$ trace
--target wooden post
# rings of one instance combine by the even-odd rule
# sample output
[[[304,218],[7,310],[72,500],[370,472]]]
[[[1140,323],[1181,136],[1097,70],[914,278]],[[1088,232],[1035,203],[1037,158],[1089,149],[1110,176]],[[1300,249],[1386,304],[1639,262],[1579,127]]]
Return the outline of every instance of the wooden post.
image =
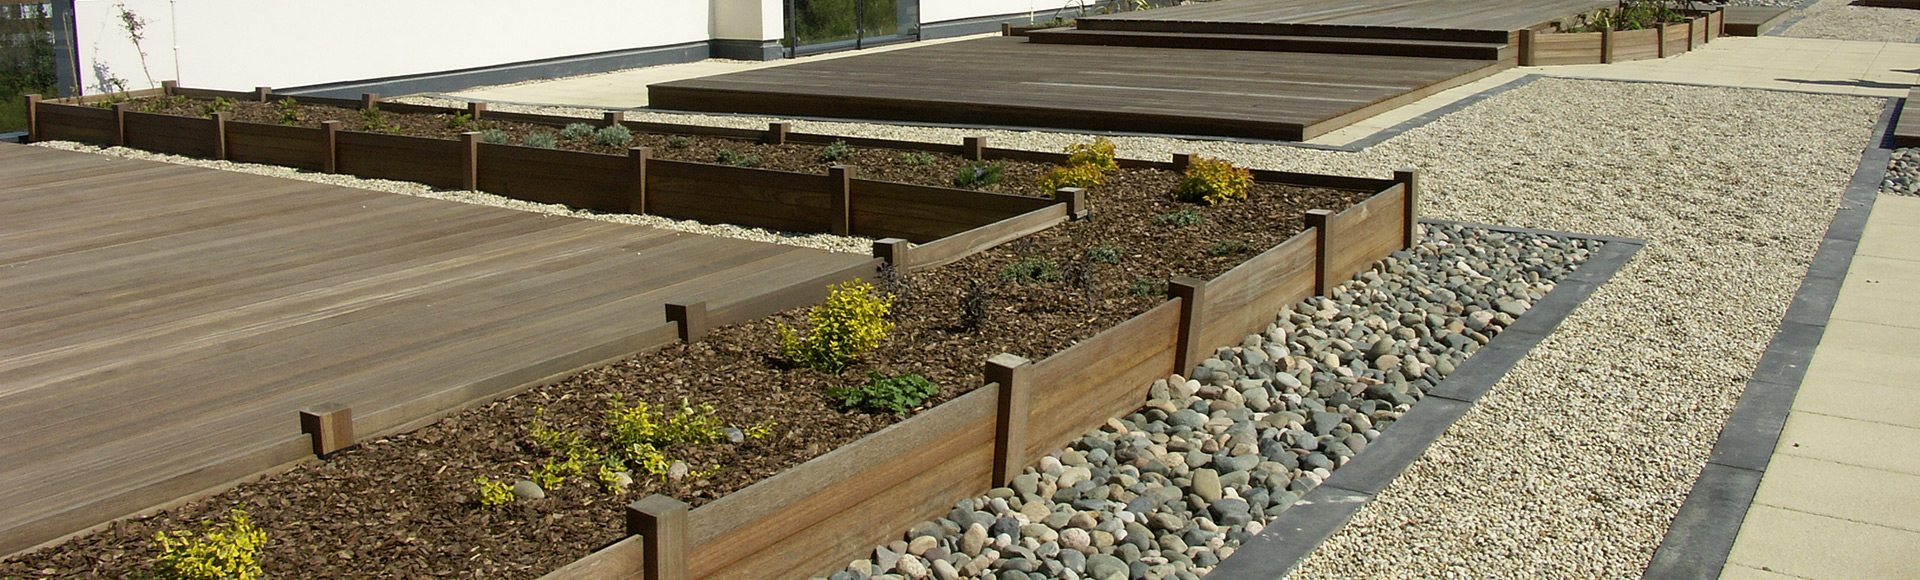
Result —
[[[1600,30],[1601,36],[1601,63],[1613,63],[1613,51],[1614,47],[1613,32],[1611,28]]]
[[[302,433],[310,434],[314,455],[325,458],[340,450],[351,447],[355,444],[351,410],[347,406],[337,403],[327,403],[306,409],[300,412]]]
[[[846,236],[851,234],[850,198],[851,194],[851,181],[856,171],[855,165],[834,165],[829,169],[830,225],[830,232],[836,235]]]
[[[323,172],[329,174],[338,173],[337,163],[338,159],[338,133],[342,122],[335,120],[330,120],[322,123],[324,145],[323,146],[324,151]]]
[[[1172,154],[1172,158],[1173,170],[1177,172],[1182,172],[1186,171],[1193,161],[1194,154],[1185,152]]]
[[[161,82],[161,86],[164,96],[172,96],[177,92],[178,86],[178,80],[166,80]]]
[[[1411,248],[1419,241],[1418,223],[1419,171],[1416,167],[1394,171],[1394,180],[1404,185],[1404,203],[1403,207],[1405,228],[1403,248]]]
[[[1003,22],[1001,28],[1001,32],[1002,36],[1011,36],[1013,35],[1011,23]]]
[[[628,161],[629,180],[628,203],[628,213],[642,215],[647,214],[647,167],[650,156],[650,148],[644,147],[633,147],[629,149]]]
[[[769,123],[763,138],[767,144],[776,145],[783,145],[786,143],[788,134],[790,131],[790,123],[782,122]]]
[[[1315,229],[1316,246],[1315,259],[1315,294],[1325,296],[1333,285],[1328,270],[1330,254],[1330,222],[1334,212],[1322,209],[1315,209],[1306,211],[1304,218],[1306,226]]]
[[[911,269],[911,258],[910,241],[899,238],[884,238],[874,241],[872,248],[872,257],[881,259],[892,265],[896,275],[903,275]]]
[[[364,110],[377,107],[379,96],[377,93],[362,93],[361,100],[360,109]]]
[[[1690,18],[1686,21],[1687,25],[1687,50],[1690,52],[1695,49],[1696,22],[1700,18]],[[1705,26],[1703,24],[1699,26]]]
[[[621,125],[624,121],[624,113],[621,111],[606,111],[603,116],[604,124],[607,126]]]
[[[226,127],[231,113],[224,111],[219,111],[212,114],[213,127],[214,159],[219,160],[227,160],[227,148]]]
[[[1663,58],[1667,57],[1666,37],[1667,23],[1663,22],[1656,22],[1654,26],[1656,41],[1656,58]]]
[[[261,86],[254,89],[256,102],[264,103],[268,101],[269,97],[272,93],[272,88]]]
[[[24,96],[26,107],[28,137],[26,142],[30,143],[39,140],[40,131],[38,127],[37,110],[42,97],[38,94],[28,94]]]
[[[1027,426],[1030,416],[1031,379],[1033,366],[1027,359],[1003,352],[989,359],[984,369],[985,381],[998,384],[995,445],[992,483],[995,487],[1008,485],[1015,476],[1019,475],[1026,464]]]
[[[641,536],[644,549],[643,577],[649,580],[690,580],[688,532],[689,505],[658,493],[629,504],[626,511],[628,534]]]
[[[467,108],[467,114],[471,120],[480,120],[487,110],[487,104],[479,102],[469,102]]]
[[[462,145],[461,158],[461,172],[462,188],[469,191],[478,191],[477,183],[478,147],[480,140],[480,132],[462,132],[460,140]]]
[[[1053,193],[1053,200],[1067,203],[1069,216],[1073,220],[1086,219],[1090,213],[1087,205],[1086,192],[1083,188],[1064,187],[1056,189]]]
[[[1534,47],[1536,30],[1528,28],[1519,30],[1518,62],[1519,66],[1532,66],[1534,59]]]
[[[115,145],[124,147],[126,144],[126,114],[130,104],[123,102],[111,104],[111,109],[115,117],[116,129]]]
[[[962,156],[968,159],[976,161],[983,160],[984,156],[985,141],[985,137],[963,137]]]
[[[1206,297],[1206,282],[1191,277],[1179,276],[1168,280],[1168,296],[1182,300],[1180,308],[1180,321],[1177,333],[1176,352],[1178,357],[1175,373],[1186,374],[1205,357],[1205,345],[1199,344],[1199,334],[1205,322],[1201,314],[1201,309]]]
[[[697,342],[703,339],[710,330],[710,323],[708,317],[707,306],[704,301],[698,301],[676,300],[665,303],[666,318],[670,321],[678,324],[680,338],[687,343]]]

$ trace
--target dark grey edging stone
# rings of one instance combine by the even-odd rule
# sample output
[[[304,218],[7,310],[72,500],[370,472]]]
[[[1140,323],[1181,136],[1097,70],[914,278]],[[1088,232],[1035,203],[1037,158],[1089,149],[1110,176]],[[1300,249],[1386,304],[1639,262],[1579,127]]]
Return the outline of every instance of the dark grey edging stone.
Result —
[[[1811,358],[1824,333],[1832,309],[1885,176],[1890,159],[1890,127],[1901,100],[1890,97],[1875,128],[1873,146],[1866,148],[1800,287],[1715,444],[1707,462],[1642,576],[1650,580],[1717,578],[1723,570],[1777,443]]]
[[[1421,222],[1436,225],[1462,225],[1496,231],[1601,240],[1605,245],[1540,301],[1449,375],[1352,461],[1333,472],[1332,476],[1267,526],[1261,534],[1247,541],[1206,576],[1210,580],[1264,580],[1282,578],[1421,456],[1434,441],[1470,409],[1473,404],[1581,304],[1628,262],[1645,245],[1642,240],[1425,219]]]
[[[724,53],[731,58],[747,58],[753,56],[752,51],[734,41],[715,40],[693,42],[666,46],[629,49],[431,73],[337,82],[277,89],[282,94],[351,98],[367,93],[393,96],[435,92],[451,92],[479,86],[504,84],[598,73],[650,66],[694,62]],[[778,58],[779,51],[775,50],[772,58]]]
[[[1788,17],[1767,31],[1763,36],[1785,36],[1785,32],[1802,20],[1805,15],[1805,10],[1818,3],[1820,0],[1800,0],[1791,9]]]
[[[28,133],[23,131],[19,132],[0,133],[0,142],[13,143],[25,143]]]

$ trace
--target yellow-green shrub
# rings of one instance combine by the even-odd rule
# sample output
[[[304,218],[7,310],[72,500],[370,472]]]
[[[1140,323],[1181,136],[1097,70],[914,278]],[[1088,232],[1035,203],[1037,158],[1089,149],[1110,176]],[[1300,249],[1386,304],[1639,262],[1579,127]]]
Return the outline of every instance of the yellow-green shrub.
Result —
[[[671,415],[655,411],[643,400],[629,407],[616,397],[608,414],[608,422],[613,428],[614,443],[622,449],[637,445],[661,447],[678,443],[716,443],[726,441],[724,422],[717,417],[715,408],[709,403],[690,405],[683,399],[681,407]]]
[[[1212,205],[1231,200],[1244,199],[1253,179],[1251,172],[1244,168],[1236,167],[1223,160],[1203,158],[1195,158],[1189,165],[1174,192],[1174,199],[1179,201],[1201,203]]]
[[[504,481],[492,479],[484,476],[474,478],[478,500],[481,505],[487,507],[495,507],[511,503],[515,498],[512,492],[512,486]]]
[[[246,512],[237,508],[231,511],[226,522],[214,524],[200,534],[182,530],[157,533],[154,540],[163,551],[156,559],[156,573],[160,578],[190,580],[254,580],[262,577],[263,572],[257,558],[257,552],[267,541],[266,533],[251,523]]]
[[[1043,191],[1050,192],[1064,187],[1085,188],[1090,188],[1104,183],[1105,173],[1097,167],[1092,165],[1072,165],[1055,168],[1038,182]]]
[[[894,325],[886,319],[890,311],[892,295],[875,296],[873,285],[857,280],[830,287],[830,294],[825,302],[811,310],[809,336],[801,339],[793,329],[781,325],[779,329],[783,356],[792,362],[824,372],[838,372],[860,355],[875,349],[892,329]]]
[[[1119,169],[1115,157],[1115,144],[1104,137],[1097,137],[1094,142],[1069,145],[1066,151],[1069,155],[1066,166],[1089,166],[1095,168],[1102,174]]]

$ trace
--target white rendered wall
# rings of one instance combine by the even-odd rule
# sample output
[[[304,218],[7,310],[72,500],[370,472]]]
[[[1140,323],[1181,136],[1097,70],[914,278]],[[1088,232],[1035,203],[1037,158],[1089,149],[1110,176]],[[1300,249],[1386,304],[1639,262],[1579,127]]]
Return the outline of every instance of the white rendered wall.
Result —
[[[712,0],[713,37],[719,39],[752,40],[776,40],[784,38],[784,0]]]
[[[1036,21],[1051,20],[1059,9],[1069,6],[1076,8],[1084,3],[1059,0],[920,0],[921,20],[924,24],[973,18],[1014,14],[1032,13]]]
[[[153,82],[177,78],[183,86],[238,90],[260,86],[289,87],[448,71],[610,51],[702,42],[712,38],[710,2],[727,0],[571,0],[531,3],[521,0],[333,0],[328,2],[269,0],[75,0],[76,51],[85,92],[96,92],[103,72],[129,81],[130,89],[147,88],[149,75],[142,72],[142,61],[123,31],[115,4],[122,4],[149,22],[142,43]],[[779,31],[780,0],[751,0],[775,5],[771,30]]]

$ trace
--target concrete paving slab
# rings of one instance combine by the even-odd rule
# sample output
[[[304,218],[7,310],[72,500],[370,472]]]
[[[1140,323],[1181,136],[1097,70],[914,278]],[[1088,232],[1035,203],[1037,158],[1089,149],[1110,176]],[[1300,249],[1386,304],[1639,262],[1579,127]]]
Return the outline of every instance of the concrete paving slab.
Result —
[[[1822,377],[1817,380],[1811,373],[1801,388],[1792,409],[1832,416],[1879,422],[1920,430],[1920,382],[1906,381],[1890,381],[1891,384]]]
[[[1920,290],[1920,261],[1895,259],[1858,254],[1854,259],[1833,310],[1833,318],[1851,321],[1870,321],[1881,325],[1920,329]]]
[[[1754,501],[1759,504],[1920,533],[1920,475],[1905,474],[1789,455],[1781,455],[1773,460],[1767,468]]]
[[[1920,224],[1899,224],[1876,220],[1869,223],[1862,237],[1859,254],[1912,263],[1920,263],[1920,237]]]
[[[1801,578],[1847,580],[1909,580],[1920,576],[1920,559],[1912,556],[1920,552],[1920,534],[1879,526],[1756,504],[1749,512],[1729,557],[1729,564]]]
[[[1876,199],[1874,211],[1871,218],[1871,224],[1881,224],[1920,227],[1920,197],[1913,197],[1889,195],[1881,195]],[[1920,241],[1920,238],[1910,238],[1909,241]]]
[[[1761,570],[1741,565],[1728,564],[1720,576],[1721,580],[1792,580],[1797,577]]]
[[[1790,455],[1920,476],[1920,447],[1912,443],[1920,440],[1920,429],[1811,413],[1796,412],[1789,417],[1781,435],[1776,452],[1776,460],[1781,455]]]

